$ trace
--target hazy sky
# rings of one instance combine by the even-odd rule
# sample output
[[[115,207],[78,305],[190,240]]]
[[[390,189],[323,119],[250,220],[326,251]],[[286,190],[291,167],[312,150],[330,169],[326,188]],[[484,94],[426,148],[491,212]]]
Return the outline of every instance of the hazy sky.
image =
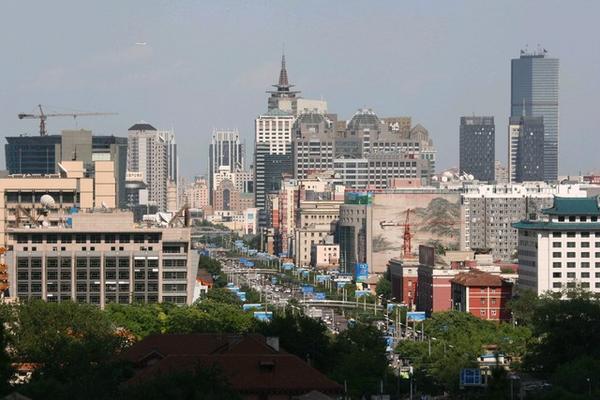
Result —
[[[213,128],[239,128],[251,154],[254,118],[266,109],[266,92],[278,76],[281,51],[284,42],[290,80],[308,98],[324,98],[341,119],[349,119],[358,107],[371,107],[381,116],[408,116],[428,128],[438,150],[438,169],[457,165],[459,116],[477,114],[496,116],[496,157],[506,163],[506,135],[510,101],[510,61],[527,44],[533,49],[539,43],[560,61],[560,174],[598,169],[600,113],[600,2],[596,1],[307,1],[112,1],[4,1],[0,4],[0,118],[3,135],[37,134],[37,121],[16,119],[17,112],[31,112],[39,102],[50,110],[114,111],[118,116],[77,119],[78,126],[102,134],[125,135],[129,126],[142,119],[159,128],[174,128],[180,148],[180,163],[185,176],[206,172],[207,145]],[[47,123],[51,134],[76,125],[71,118],[54,118]],[[0,166],[4,166],[4,151],[0,152]],[[147,46],[136,46],[135,42],[147,42]]]

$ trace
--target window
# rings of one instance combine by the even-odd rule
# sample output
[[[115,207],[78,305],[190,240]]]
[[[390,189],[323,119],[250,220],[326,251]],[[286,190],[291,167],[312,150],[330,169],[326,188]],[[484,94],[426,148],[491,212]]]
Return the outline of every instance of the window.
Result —
[[[567,242],[567,247],[570,248],[575,248],[575,242]]]
[[[555,238],[560,238],[561,236],[561,232],[553,232],[552,235]]]
[[[554,272],[553,274],[553,278],[561,278],[562,276],[563,275],[559,272]]]
[[[581,268],[590,268],[590,263],[588,262],[581,262]]]
[[[567,236],[568,238],[572,238],[576,237],[576,236],[575,232],[567,232]]]
[[[491,310],[491,314],[492,316],[496,316],[496,310]]]
[[[576,217],[574,216],[570,216],[568,217],[569,221],[570,222],[574,222],[576,221]]]
[[[563,222],[565,221],[565,217],[563,216],[559,216],[558,219],[559,222]]]
[[[567,278],[571,278],[572,279],[576,278],[576,273],[574,272],[568,272],[567,274]]]
[[[567,258],[574,258],[576,257],[576,253],[574,252],[567,252]]]
[[[561,262],[553,262],[553,268],[561,268],[562,264]]]
[[[560,248],[562,247],[562,243],[560,242],[553,242],[553,248]]]
[[[588,248],[590,247],[590,243],[588,242],[581,242],[581,247],[584,248]]]
[[[588,252],[581,252],[581,257],[584,258],[588,258],[590,257],[590,253]]]
[[[480,313],[481,316],[485,316],[486,314],[486,310],[481,310]]]
[[[559,252],[553,252],[552,254],[553,258],[561,258],[562,254]]]
[[[576,267],[576,263],[574,262],[567,262],[567,268],[574,268]]]
[[[590,233],[588,232],[581,232],[580,236],[583,238],[588,238],[590,237]]]
[[[561,282],[553,282],[553,288],[561,288]]]
[[[590,273],[588,272],[582,272],[581,274],[581,278],[588,278],[590,277]]]
[[[481,298],[480,300],[482,305],[486,304],[486,299],[485,298]]]
[[[586,288],[590,288],[590,283],[588,282],[581,282],[581,288],[588,289]]]

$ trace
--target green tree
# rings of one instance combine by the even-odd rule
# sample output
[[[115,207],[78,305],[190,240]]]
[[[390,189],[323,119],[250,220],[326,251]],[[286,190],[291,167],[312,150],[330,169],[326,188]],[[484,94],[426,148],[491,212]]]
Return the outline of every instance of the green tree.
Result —
[[[139,340],[151,334],[162,333],[165,329],[166,314],[161,305],[157,304],[133,304],[129,305],[112,303],[108,305],[105,310],[108,317],[117,327],[121,327],[132,333]]]
[[[376,288],[376,293],[378,296],[382,296],[387,299],[391,298],[392,289],[391,282],[385,277],[383,276],[378,280]]]
[[[335,358],[333,368],[330,375],[335,381],[347,383],[349,391],[353,398],[360,398],[364,395],[379,393],[379,384],[388,374],[388,363],[385,351],[386,345],[379,331],[370,325],[356,324],[338,335],[332,347],[332,354]]]
[[[135,385],[127,386],[120,394],[120,398],[124,400],[160,400],[164,399],[175,400],[232,400],[241,399],[241,396],[233,390],[221,372],[215,368],[205,368],[197,367],[195,371],[191,372],[181,372],[158,376],[146,382]]]
[[[522,325],[531,325],[535,311],[540,304],[540,300],[534,291],[525,289],[521,289],[516,297],[509,302],[509,307],[512,313],[513,318],[516,323]]]
[[[215,302],[226,304],[241,305],[241,302],[238,296],[230,290],[225,288],[220,288],[214,287],[209,289],[205,295],[201,300],[201,302],[207,300],[205,299],[211,300]]]

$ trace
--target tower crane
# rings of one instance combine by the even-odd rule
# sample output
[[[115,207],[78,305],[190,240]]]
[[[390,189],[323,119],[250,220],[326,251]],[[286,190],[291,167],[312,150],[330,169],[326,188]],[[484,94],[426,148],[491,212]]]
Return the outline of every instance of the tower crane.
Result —
[[[117,113],[95,112],[84,112],[62,113],[45,113],[42,107],[42,105],[38,105],[39,110],[39,114],[33,114],[21,113],[17,115],[19,119],[40,119],[40,129],[39,127],[40,136],[47,136],[46,121],[48,117],[73,117],[75,120],[77,117],[88,116],[98,116],[117,115]]]
[[[410,231],[410,214],[411,210],[409,207],[406,212],[406,219],[404,224],[403,245],[403,259],[407,259],[411,257],[412,249],[412,242],[411,244],[412,235]]]

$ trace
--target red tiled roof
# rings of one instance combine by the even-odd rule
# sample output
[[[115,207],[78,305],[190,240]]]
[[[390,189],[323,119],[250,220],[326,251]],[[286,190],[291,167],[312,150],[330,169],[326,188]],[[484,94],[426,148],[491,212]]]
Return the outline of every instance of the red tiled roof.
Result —
[[[253,354],[219,354],[199,356],[183,355],[175,355],[169,356],[142,370],[127,382],[130,384],[135,384],[158,375],[179,371],[191,371],[199,366],[208,368],[214,366],[219,368],[235,390],[241,392],[277,392],[300,393],[317,390],[327,393],[341,393],[342,387],[297,357],[288,353],[267,355]]]
[[[452,282],[459,284],[463,286],[478,286],[495,287],[499,287],[503,285],[504,281],[500,276],[477,270],[472,270],[472,271],[460,273],[455,276],[451,281]]]
[[[342,393],[342,387],[297,357],[282,350],[278,351],[267,345],[265,337],[261,335],[251,335],[243,336],[212,334],[189,334],[173,335],[151,335],[125,351],[124,358],[143,367],[127,384],[135,384],[158,375],[178,371],[190,371],[199,366],[204,367],[218,366],[235,390],[248,393],[269,392],[285,392],[291,394],[300,394],[315,390],[327,393]],[[153,354],[157,354],[155,362],[147,364],[141,362]]]

